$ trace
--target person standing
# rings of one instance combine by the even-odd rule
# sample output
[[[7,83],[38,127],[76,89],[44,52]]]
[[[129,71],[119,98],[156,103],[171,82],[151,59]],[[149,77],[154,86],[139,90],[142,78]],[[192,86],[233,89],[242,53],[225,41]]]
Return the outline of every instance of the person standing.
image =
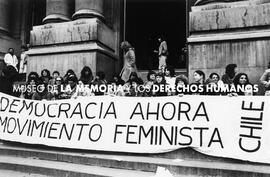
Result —
[[[128,41],[125,41],[121,43],[121,49],[123,50],[124,54],[124,66],[120,74],[121,79],[125,81],[126,83],[129,79],[130,75],[132,72],[136,72],[137,73],[136,61],[135,50]]]
[[[26,75],[27,71],[27,61],[28,55],[26,54],[27,48],[26,46],[22,46],[21,49],[20,62],[19,73],[22,74]]]
[[[5,54],[4,59],[5,64],[8,66],[13,66],[16,71],[18,71],[17,67],[18,61],[18,60],[15,54],[14,55],[14,50],[13,48],[9,48],[8,52],[9,53]]]
[[[159,59],[159,65],[158,69],[160,70],[163,66],[164,69],[167,65],[166,61],[167,63],[168,50],[167,43],[164,39],[163,37],[159,37],[158,40],[160,44],[159,47],[158,55]]]
[[[10,95],[14,94],[13,91],[12,87],[14,82],[18,80],[18,71],[17,66],[18,62],[17,58],[14,54],[14,50],[13,48],[9,48],[8,52],[4,57],[4,62],[6,66],[5,67],[2,71],[2,76],[0,82],[1,87],[3,87],[3,89],[0,88],[0,91]]]

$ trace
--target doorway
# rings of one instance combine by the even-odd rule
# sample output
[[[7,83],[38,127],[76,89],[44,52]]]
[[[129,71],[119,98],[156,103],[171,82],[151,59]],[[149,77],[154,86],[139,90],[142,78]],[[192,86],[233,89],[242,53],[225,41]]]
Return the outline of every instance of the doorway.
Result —
[[[158,38],[161,34],[167,42],[169,54],[167,61],[167,65],[173,66],[176,69],[186,68],[187,59],[186,54],[185,45],[186,47],[187,24],[187,12],[186,7],[187,5],[185,0],[126,0],[125,29],[125,40],[129,41],[135,49],[136,55],[136,62],[138,69],[143,70],[156,70],[158,67],[158,55],[153,51],[158,49],[159,45]]]

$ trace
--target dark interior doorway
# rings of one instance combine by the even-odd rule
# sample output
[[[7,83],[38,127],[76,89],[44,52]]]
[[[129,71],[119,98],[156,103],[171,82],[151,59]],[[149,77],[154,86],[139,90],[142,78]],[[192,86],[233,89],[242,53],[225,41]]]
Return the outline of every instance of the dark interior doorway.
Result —
[[[177,69],[182,68],[186,68],[186,58],[183,50],[185,46],[186,42],[186,1],[184,0],[126,0],[126,25],[125,29],[126,31],[125,39],[131,43],[134,47],[136,52],[136,57],[137,67],[141,70],[153,70],[158,68],[158,56],[152,51],[158,50],[159,44],[157,39],[159,35],[163,35],[167,42],[169,51],[169,55],[167,60],[167,64],[172,66]]]

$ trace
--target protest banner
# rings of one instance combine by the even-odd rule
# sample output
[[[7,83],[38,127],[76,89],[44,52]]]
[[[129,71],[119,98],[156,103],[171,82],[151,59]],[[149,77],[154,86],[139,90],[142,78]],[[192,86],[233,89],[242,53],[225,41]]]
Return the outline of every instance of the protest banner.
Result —
[[[176,96],[166,97],[120,97],[104,96],[82,97],[73,100],[41,101],[26,100],[10,96],[0,93],[0,139],[5,140],[33,144],[40,144],[55,147],[102,151],[141,153],[160,153],[173,151],[185,147],[191,147],[202,153],[215,156],[233,158],[255,162],[270,163],[270,143],[269,139],[270,131],[270,101],[268,97],[250,96],[241,97],[213,96],[202,96],[194,95],[180,97]]]

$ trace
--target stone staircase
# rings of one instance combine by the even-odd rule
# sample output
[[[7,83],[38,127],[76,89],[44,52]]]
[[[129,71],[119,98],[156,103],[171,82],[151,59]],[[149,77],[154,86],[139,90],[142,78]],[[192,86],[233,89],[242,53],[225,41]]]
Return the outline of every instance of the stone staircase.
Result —
[[[27,145],[18,143],[2,142],[0,145],[0,177],[6,174],[12,177],[17,174],[18,177],[28,176],[33,177],[55,176],[60,177],[113,177],[148,177],[155,176],[158,167],[166,167],[174,177],[193,177],[197,176],[202,177],[224,177],[263,177],[270,176],[270,165],[250,163],[237,160],[212,157],[203,155],[188,148],[179,150],[176,152],[152,155],[148,154],[138,155],[140,154],[115,153],[88,151],[53,148],[37,145]]]

